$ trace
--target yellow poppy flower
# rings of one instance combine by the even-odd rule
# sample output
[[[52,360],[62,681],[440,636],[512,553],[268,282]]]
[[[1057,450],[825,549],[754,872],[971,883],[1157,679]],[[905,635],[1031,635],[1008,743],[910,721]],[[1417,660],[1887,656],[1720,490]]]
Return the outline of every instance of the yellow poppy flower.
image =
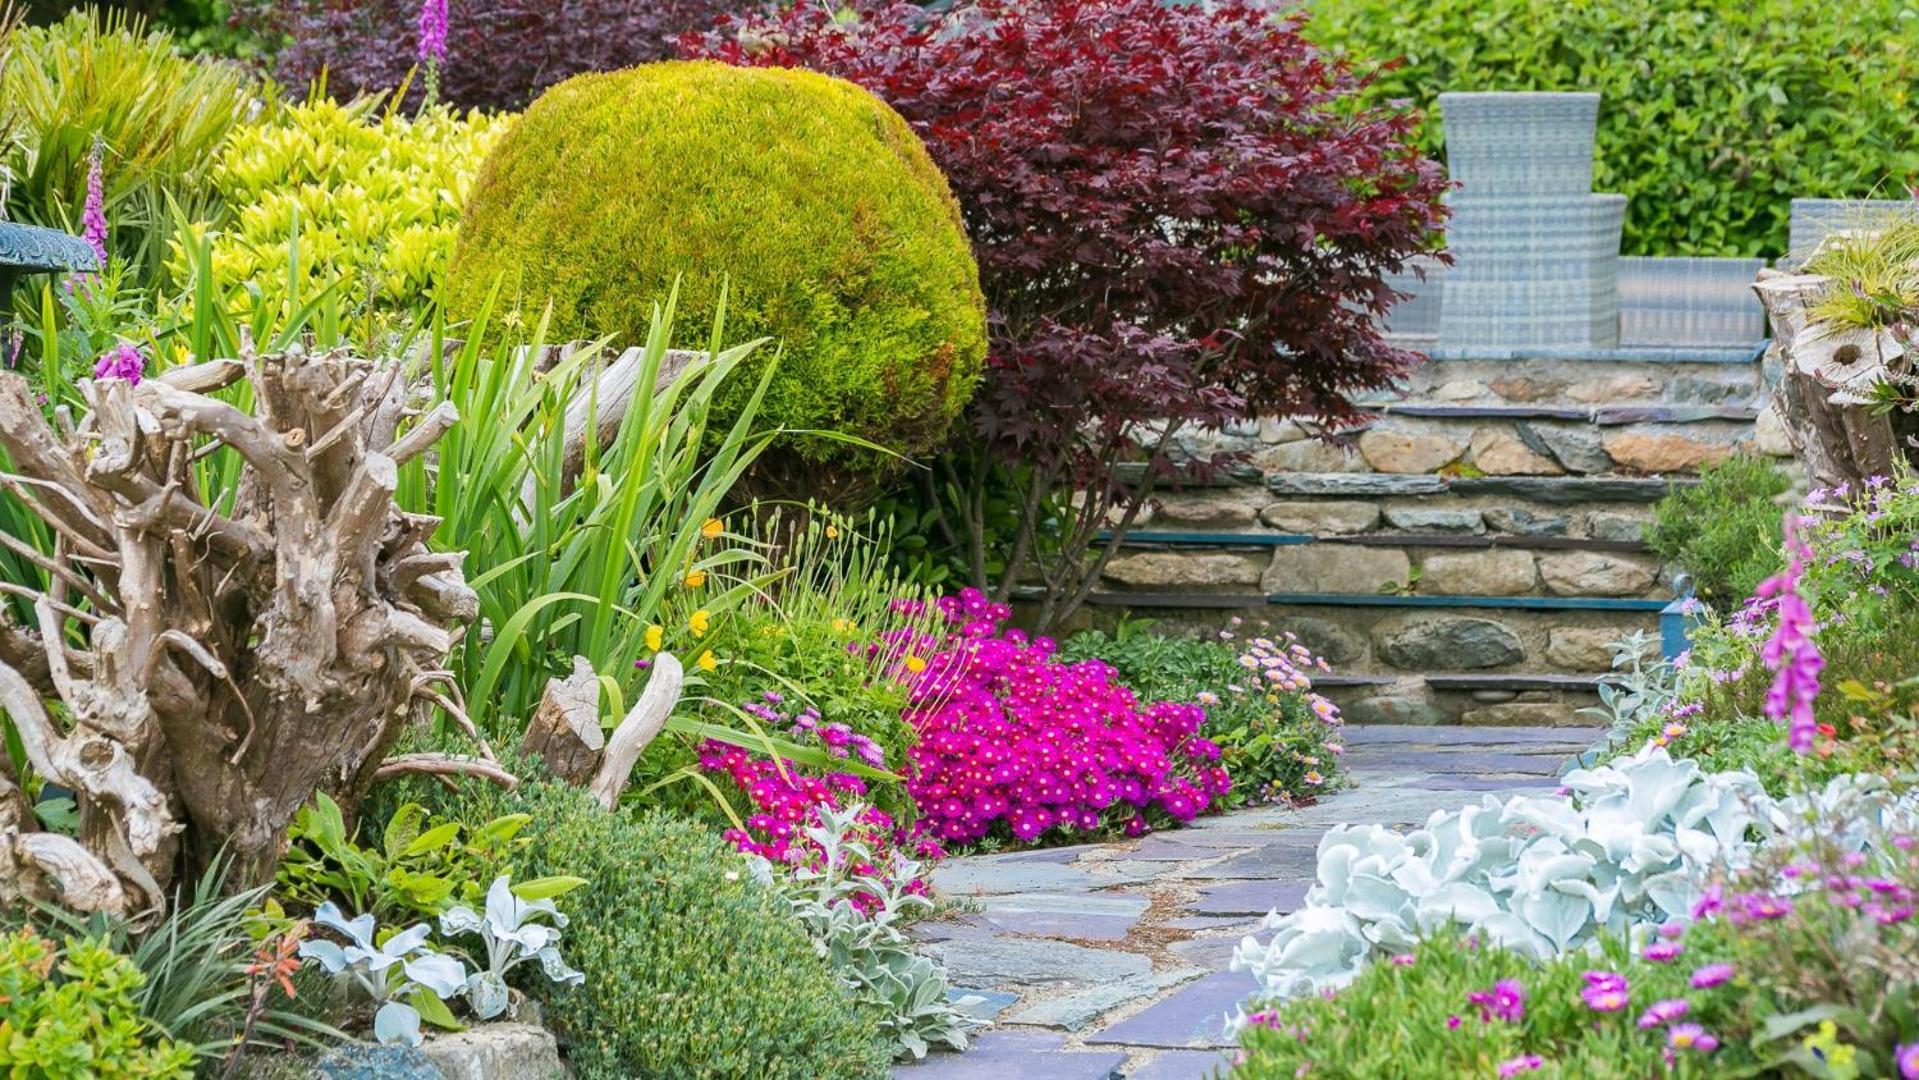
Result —
[[[700,569],[694,569],[683,576],[683,584],[689,588],[700,588],[705,584],[707,577],[707,572]]]
[[[689,619],[689,628],[695,636],[703,637],[710,628],[710,613],[705,609],[699,609],[693,613]]]
[[[717,662],[713,653],[710,649],[702,652],[697,661],[698,667],[704,671],[710,672],[715,670],[717,666]]]
[[[825,530],[825,534],[828,539],[834,539],[838,537],[839,531],[835,525],[828,525]]]
[[[703,524],[700,530],[702,537],[710,540],[718,538],[724,531],[724,524],[719,518],[709,518]]]
[[[647,649],[657,653],[663,648],[663,627],[656,624],[648,626],[645,632],[645,644]]]
[[[917,674],[922,672],[926,669],[927,665],[925,660],[917,656],[910,655],[905,658],[904,664],[908,671]]]

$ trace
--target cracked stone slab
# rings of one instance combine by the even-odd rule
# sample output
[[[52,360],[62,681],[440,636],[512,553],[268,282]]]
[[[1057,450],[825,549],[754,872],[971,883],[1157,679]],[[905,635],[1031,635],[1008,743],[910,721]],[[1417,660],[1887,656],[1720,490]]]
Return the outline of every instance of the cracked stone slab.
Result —
[[[1291,843],[1272,844],[1233,856],[1222,862],[1200,867],[1183,867],[1178,875],[1189,880],[1234,880],[1253,879],[1309,881],[1314,878],[1317,866],[1317,837],[1312,844]]]
[[[1124,1051],[1064,1051],[1066,1035],[1050,1032],[997,1030],[979,1036],[965,1053],[940,1052],[928,1055],[924,1060],[895,1067],[895,1076],[912,1080],[1005,1080],[1031,1077],[1046,1080],[1109,1080],[1127,1060]]]
[[[1200,969],[1187,969],[1178,971],[1162,972],[1092,986],[1066,994],[1031,1003],[1008,1015],[1005,1022],[1077,1031],[1088,1026],[1105,1014],[1132,1002],[1154,996],[1169,988],[1203,975]]]
[[[1054,983],[1090,983],[1144,976],[1152,968],[1147,956],[1128,952],[1090,948],[1050,939],[994,936],[933,943],[925,947],[926,954],[945,965],[950,978],[957,983],[1001,988]]]
[[[1175,1048],[1225,1048],[1235,1044],[1226,1030],[1227,1020],[1258,986],[1249,973],[1222,971],[1187,985],[1136,1014],[1086,1039],[1088,1044],[1113,1044]]]
[[[956,897],[1013,893],[1090,891],[1100,885],[1085,870],[1050,862],[1009,862],[997,856],[951,859],[932,871],[932,884],[940,892]]]
[[[993,897],[985,901],[979,917],[1002,932],[1021,935],[1086,939],[1122,940],[1150,905],[1149,897],[1120,892],[1108,892],[1091,895],[1035,893]]]
[[[1270,881],[1231,881],[1202,888],[1198,900],[1189,906],[1190,911],[1207,915],[1261,916],[1275,910],[1284,915],[1304,906],[1305,895],[1312,885],[1308,883],[1281,883]]]

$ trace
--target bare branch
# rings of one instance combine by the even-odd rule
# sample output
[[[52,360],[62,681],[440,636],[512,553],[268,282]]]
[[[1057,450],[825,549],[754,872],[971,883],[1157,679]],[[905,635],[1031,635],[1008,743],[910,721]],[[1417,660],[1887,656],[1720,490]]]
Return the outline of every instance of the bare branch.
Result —
[[[655,657],[650,678],[640,698],[607,742],[600,767],[589,787],[589,792],[607,811],[614,809],[640,755],[664,727],[681,696],[684,674],[682,666],[674,655],[662,652]]]
[[[496,764],[478,759],[431,753],[395,755],[387,759],[373,773],[374,783],[405,775],[470,776],[484,779],[509,790],[518,786],[521,780]]]

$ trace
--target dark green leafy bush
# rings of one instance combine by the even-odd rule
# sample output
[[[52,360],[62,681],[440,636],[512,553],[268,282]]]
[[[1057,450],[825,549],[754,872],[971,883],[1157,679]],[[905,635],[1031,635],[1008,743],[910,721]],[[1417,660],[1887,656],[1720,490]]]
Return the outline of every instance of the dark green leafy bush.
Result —
[[[1307,35],[1372,66],[1404,57],[1404,65],[1382,69],[1371,91],[1378,100],[1408,98],[1429,113],[1424,145],[1435,152],[1444,142],[1435,101],[1440,91],[1578,90],[1602,93],[1594,187],[1629,196],[1623,251],[1639,255],[1776,256],[1784,251],[1792,196],[1858,197],[1901,184],[1919,170],[1919,142],[1912,139],[1912,89],[1919,77],[1913,9],[1908,0],[1873,0],[1837,5],[1817,0],[1592,0],[1572,4],[1557,0],[1327,0],[1314,4]]]
[[[1674,563],[1691,576],[1695,595],[1718,611],[1731,611],[1751,595],[1757,584],[1784,564],[1780,554],[1782,511],[1773,500],[1789,488],[1789,479],[1779,468],[1763,458],[1741,455],[1701,470],[1698,486],[1676,489],[1658,504],[1647,541],[1662,558]]]
[[[657,813],[638,817],[601,810],[580,788],[532,780],[511,793],[468,783],[434,809],[460,821],[481,822],[519,811],[533,815],[528,830],[538,841],[519,855],[516,876],[576,875],[592,883],[568,894],[566,955],[587,977],[578,988],[532,983],[577,1075],[590,1080],[654,1077],[856,1078],[885,1076],[892,1048],[877,1038],[874,1018],[857,1009],[779,897],[753,879],[746,862],[708,826]]]

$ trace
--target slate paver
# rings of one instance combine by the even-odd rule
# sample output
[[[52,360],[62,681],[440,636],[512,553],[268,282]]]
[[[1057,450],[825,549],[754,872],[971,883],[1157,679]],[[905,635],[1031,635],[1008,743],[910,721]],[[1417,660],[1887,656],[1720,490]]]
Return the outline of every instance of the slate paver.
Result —
[[[1228,1047],[1234,1044],[1226,1029],[1227,1020],[1258,986],[1250,973],[1220,971],[1181,988],[1138,1013],[1088,1037],[1087,1044],[1118,1044],[1172,1048]]]
[[[978,1037],[965,1053],[942,1052],[928,1055],[924,1060],[896,1067],[896,1075],[914,1080],[1003,1080],[1031,1077],[1043,1080],[1109,1080],[1124,1063],[1127,1056],[1124,1051],[1064,1051],[1065,1035],[1038,1031],[994,1030]]]
[[[1181,867],[1178,875],[1188,879],[1231,880],[1260,879],[1291,881],[1312,881],[1317,867],[1316,841],[1312,845],[1290,842],[1269,845],[1232,856],[1223,861],[1209,865]]]
[[[1307,883],[1282,883],[1262,880],[1225,882],[1201,888],[1198,900],[1189,906],[1189,910],[1202,914],[1246,916],[1264,916],[1268,911],[1277,910],[1283,914],[1296,910],[1303,905],[1305,895],[1311,886]]]
[[[1087,1027],[1104,1015],[1130,1003],[1156,995],[1167,989],[1200,976],[1202,972],[1198,968],[1152,973],[1144,976],[1102,983],[1032,1003],[1004,1017],[1005,1022],[1076,1031]]]
[[[1052,983],[1090,983],[1145,975],[1152,967],[1146,955],[1112,949],[1097,949],[1044,938],[1025,938],[997,935],[988,937],[954,939],[925,946],[927,953],[944,963],[953,982],[1001,988]]]
[[[1091,895],[1077,894],[1028,893],[993,897],[983,902],[983,911],[972,918],[1005,933],[1018,935],[1082,939],[1123,940],[1150,904],[1149,897],[1119,892],[1104,892]]]

